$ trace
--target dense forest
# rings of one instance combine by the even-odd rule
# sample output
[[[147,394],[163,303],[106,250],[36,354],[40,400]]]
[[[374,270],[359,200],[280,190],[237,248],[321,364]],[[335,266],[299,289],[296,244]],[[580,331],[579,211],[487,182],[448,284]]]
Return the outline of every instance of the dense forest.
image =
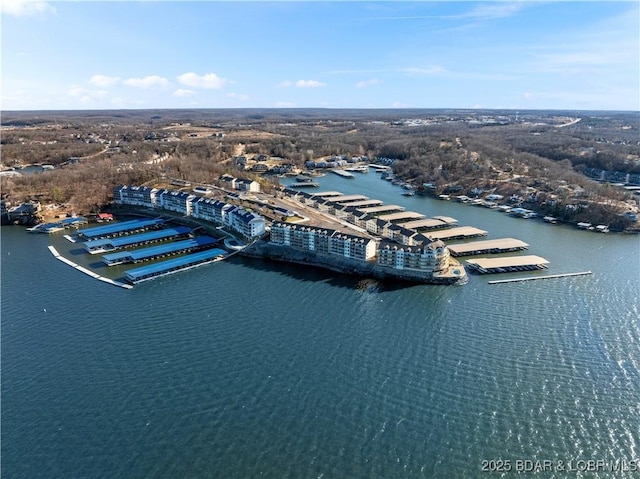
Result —
[[[395,174],[431,195],[453,190],[466,194],[480,191],[519,196],[530,208],[571,221],[584,219],[626,227],[625,211],[637,211],[637,197],[609,182],[597,181],[592,177],[612,175],[640,185],[640,115],[636,112],[552,112],[398,110],[166,110],[74,112],[3,112],[1,137],[2,169],[20,173],[25,165],[48,164],[54,168],[39,174],[2,174],[2,197],[11,204],[28,200],[68,205],[74,212],[95,212],[109,203],[113,186],[120,184],[162,185],[173,178],[199,183],[213,183],[222,173],[258,177],[251,170],[239,173],[233,157],[263,155],[303,171],[307,161],[336,156],[391,159]],[[259,177],[263,186],[277,185],[277,178],[267,172]]]

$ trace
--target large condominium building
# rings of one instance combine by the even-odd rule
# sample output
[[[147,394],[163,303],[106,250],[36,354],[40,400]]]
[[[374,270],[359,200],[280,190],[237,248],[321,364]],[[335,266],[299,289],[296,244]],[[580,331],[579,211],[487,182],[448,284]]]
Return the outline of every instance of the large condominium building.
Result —
[[[383,243],[378,250],[378,264],[384,266],[400,270],[409,270],[432,273],[448,269],[450,255],[449,250],[442,241],[436,241],[420,246],[406,246],[390,243]]]
[[[289,246],[308,251],[334,255],[362,261],[372,260],[376,254],[377,242],[373,239],[342,233],[331,229],[319,228],[276,222],[271,227],[271,243]]]

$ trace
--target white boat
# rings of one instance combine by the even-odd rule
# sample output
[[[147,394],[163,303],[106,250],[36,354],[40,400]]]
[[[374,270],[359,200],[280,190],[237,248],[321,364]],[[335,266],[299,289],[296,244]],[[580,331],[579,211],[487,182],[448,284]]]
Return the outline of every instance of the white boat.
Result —
[[[546,222],[552,224],[556,224],[557,222],[557,218],[550,216],[544,216],[543,219]]]
[[[234,238],[225,238],[224,242],[225,246],[231,250],[238,251],[244,249],[247,245],[241,242]]]

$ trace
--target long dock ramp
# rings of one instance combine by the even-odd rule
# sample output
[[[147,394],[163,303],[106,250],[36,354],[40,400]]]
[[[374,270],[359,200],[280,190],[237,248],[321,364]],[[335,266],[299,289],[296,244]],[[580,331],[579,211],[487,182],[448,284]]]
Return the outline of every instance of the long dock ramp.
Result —
[[[500,280],[496,280],[488,281],[488,284],[501,284],[506,283],[521,282],[535,280],[548,279],[568,277],[581,276],[593,274],[591,271],[584,271],[586,272],[567,273],[539,276],[523,277],[510,279]]]
[[[54,246],[48,246],[48,248],[55,258],[83,273],[101,281],[123,288],[127,289],[131,289],[132,287],[130,284],[122,283],[99,275],[75,263],[59,254]]]

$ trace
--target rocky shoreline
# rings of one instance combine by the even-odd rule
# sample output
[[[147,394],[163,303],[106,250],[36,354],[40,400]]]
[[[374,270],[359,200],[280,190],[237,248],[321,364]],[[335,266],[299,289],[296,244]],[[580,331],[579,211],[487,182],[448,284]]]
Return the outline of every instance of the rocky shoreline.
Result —
[[[450,268],[451,274],[436,275],[427,277],[424,273],[393,269],[382,266],[374,262],[364,262],[346,258],[300,250],[289,246],[274,245],[262,240],[258,240],[242,251],[241,255],[246,257],[259,258],[321,268],[344,274],[390,281],[399,281],[423,284],[438,284],[442,285],[463,284],[467,278],[466,273],[463,266],[455,260]],[[453,271],[458,270],[457,276]]]

